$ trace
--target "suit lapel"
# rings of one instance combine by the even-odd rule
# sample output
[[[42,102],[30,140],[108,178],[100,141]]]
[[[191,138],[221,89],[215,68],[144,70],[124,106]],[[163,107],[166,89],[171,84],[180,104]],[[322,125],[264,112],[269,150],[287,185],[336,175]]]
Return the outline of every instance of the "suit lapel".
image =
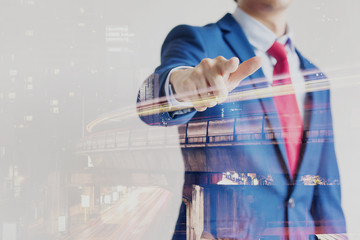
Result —
[[[229,14],[227,14],[217,23],[223,32],[224,39],[240,60],[241,63],[255,56],[253,49],[246,36],[241,28],[234,18]],[[262,109],[264,114],[266,123],[264,124],[268,126],[269,132],[273,131],[276,126],[281,126],[278,118],[274,102],[272,97],[268,98],[263,98],[259,95],[258,101],[259,105],[259,109]],[[257,81],[260,79],[264,79],[265,76],[261,68],[253,74],[248,78],[243,80],[242,83],[245,84],[249,81],[249,85],[252,90],[269,87],[269,83],[266,81]],[[289,169],[286,152],[285,144],[277,142],[279,143],[274,145],[281,159],[281,164],[283,168],[283,172],[289,173]],[[289,182],[290,180],[290,174],[287,174]]]
[[[323,91],[308,91],[306,94],[305,104],[305,108],[306,112],[304,119],[304,131],[312,131],[316,130],[318,123],[326,124],[319,114],[314,113],[318,107],[315,105],[318,104],[327,102],[326,97],[326,93]],[[306,143],[304,140],[301,149],[298,170],[297,172],[299,177],[304,174],[303,171],[308,170],[313,168],[312,164],[318,160],[321,156],[321,148],[317,142],[317,144],[311,143]],[[304,76],[306,82],[315,80],[326,79],[326,76],[322,73],[318,72],[318,68],[311,63],[301,55],[301,53],[296,50],[300,60],[301,66]],[[309,71],[315,71],[316,73],[309,73]],[[309,159],[305,162],[303,160],[305,159]]]
[[[228,12],[222,19],[218,21],[219,28],[223,31],[223,35],[225,40],[233,51],[238,57],[241,61],[241,62],[245,61],[250,58],[255,56],[255,54],[243,31],[239,25],[233,17]]]

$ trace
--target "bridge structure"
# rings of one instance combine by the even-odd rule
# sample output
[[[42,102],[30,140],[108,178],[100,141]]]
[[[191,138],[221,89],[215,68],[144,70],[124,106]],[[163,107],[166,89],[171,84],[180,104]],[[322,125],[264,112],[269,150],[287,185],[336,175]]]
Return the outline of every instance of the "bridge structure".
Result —
[[[109,128],[89,134],[78,142],[75,154],[88,160],[91,167],[82,173],[72,174],[72,181],[74,185],[90,186],[95,185],[113,185],[120,182],[124,185],[135,185],[140,186],[153,185],[168,186],[168,176],[174,173],[181,177],[181,171],[185,170],[185,182],[183,192],[183,203],[175,232],[178,236],[188,239],[212,239],[204,229],[209,228],[209,223],[207,216],[222,209],[210,209],[210,200],[216,192],[221,200],[222,208],[231,208],[231,203],[238,200],[235,192],[247,190],[246,192],[257,191],[259,186],[276,184],[275,180],[277,176],[260,176],[255,173],[234,171],[234,169],[241,169],[241,162],[235,161],[228,153],[231,148],[244,146],[256,148],[261,145],[282,144],[283,135],[280,126],[270,126],[269,119],[278,117],[276,113],[266,115],[257,113],[238,114],[234,108],[233,114],[226,114],[227,117],[219,116],[213,116],[208,118],[194,119],[187,123],[176,127],[164,127],[144,126],[132,128],[130,123],[127,128]],[[331,123],[311,127],[305,120],[302,142],[310,144],[333,140],[333,133]],[[339,184],[336,179],[322,179],[317,176],[302,176],[300,184],[311,185]],[[328,114],[328,107],[306,110],[312,114]],[[180,159],[183,163],[183,169],[179,172],[179,166],[173,163]],[[232,231],[235,229],[218,229],[218,232]],[[199,181],[203,184],[192,184]],[[225,189],[219,185],[226,185]],[[112,123],[109,119],[107,123]],[[228,216],[230,221],[232,216]]]
[[[183,153],[183,159],[185,166],[185,171],[190,172],[225,172],[231,170],[236,169],[236,164],[230,158],[226,159],[227,154],[222,154],[221,165],[219,165],[216,159],[212,159],[209,155],[205,156],[204,151],[205,147],[209,151],[214,151],[214,156],[217,156],[216,152],[222,152],[226,149],[238,146],[251,145],[255,147],[260,145],[279,144],[283,143],[283,134],[279,126],[270,126],[268,123],[269,118],[276,118],[277,114],[267,115],[252,114],[243,117],[200,119],[178,126],[178,131],[173,127],[154,127],[144,126],[135,128],[119,129],[113,129],[94,133],[85,137],[78,142],[76,150],[77,155],[89,156],[94,159],[99,159],[99,156],[107,156],[106,159],[113,159],[112,163],[112,167],[129,170],[144,170],[171,169],[175,149],[181,148]],[[309,124],[305,124],[303,130],[303,142],[308,144],[329,141],[333,141],[333,131],[331,127],[331,122],[327,124],[316,126],[309,129]],[[314,111],[314,114],[327,114],[326,109]]]

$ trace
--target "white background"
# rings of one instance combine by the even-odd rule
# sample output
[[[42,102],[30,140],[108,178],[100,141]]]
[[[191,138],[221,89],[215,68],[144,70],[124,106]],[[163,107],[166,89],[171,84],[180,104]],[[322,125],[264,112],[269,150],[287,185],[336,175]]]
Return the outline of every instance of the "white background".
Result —
[[[0,0],[0,84],[5,84],[0,90],[0,95],[4,108],[13,110],[10,115],[1,115],[1,121],[9,122],[15,126],[22,126],[14,115],[20,114],[21,122],[24,116],[32,115],[34,124],[41,122],[35,130],[29,130],[30,138],[13,140],[36,142],[50,142],[54,139],[74,139],[90,134],[84,130],[85,126],[99,116],[115,110],[127,108],[133,113],[131,128],[145,128],[144,124],[136,117],[135,102],[137,92],[142,82],[160,64],[160,47],[167,33],[178,24],[202,25],[217,21],[227,12],[234,12],[236,4],[231,0],[147,0],[66,0],[62,1],[32,0]],[[345,213],[349,232],[359,237],[360,215],[359,205],[360,199],[359,187],[360,121],[360,84],[359,80],[360,74],[360,33],[358,29],[360,21],[360,2],[353,0],[295,0],[289,12],[289,22],[294,31],[296,44],[305,56],[312,60],[330,77],[332,86],[332,104],[336,142],[336,148],[342,181],[343,206]],[[182,176],[183,166],[179,148],[173,151],[173,167],[179,170],[169,177],[177,179],[170,187],[174,199],[167,218],[163,219],[163,225],[155,226],[153,231],[154,237],[147,235],[148,239],[161,239],[160,234],[161,229],[172,229],[177,216],[182,188]],[[16,92],[17,99],[21,96],[14,84],[21,86],[29,76],[33,81],[36,100],[31,106],[27,101],[13,108],[11,101],[4,101],[11,93]],[[116,53],[109,53],[109,48],[114,47],[106,38],[106,29],[110,26],[127,28],[130,36],[128,41],[119,45],[127,48]],[[20,158],[23,149],[17,151],[18,161],[27,162],[25,169],[33,175],[46,176],[46,168],[41,164],[36,163],[39,157]],[[50,104],[49,109],[56,112],[53,105],[55,99],[60,99],[60,121],[49,118],[36,109],[44,102]],[[34,151],[41,151],[45,162],[56,159],[56,167],[64,160],[46,147],[37,147]],[[11,144],[7,136],[14,136],[12,130],[7,128],[2,134],[0,145],[6,146]],[[66,111],[61,104],[67,101],[83,110],[73,111]],[[72,148],[58,147],[65,157],[72,154]],[[75,98],[62,99],[63,92],[69,95],[74,94]],[[164,239],[168,239],[172,232],[162,232]],[[29,187],[33,178],[28,177],[24,181]],[[97,101],[97,91],[103,91]],[[48,136],[47,126],[53,134]],[[67,165],[73,170],[76,164]],[[17,209],[7,208],[10,213]],[[74,121],[80,123],[73,126]],[[100,102],[104,105],[95,105]],[[4,127],[5,122],[0,122]]]

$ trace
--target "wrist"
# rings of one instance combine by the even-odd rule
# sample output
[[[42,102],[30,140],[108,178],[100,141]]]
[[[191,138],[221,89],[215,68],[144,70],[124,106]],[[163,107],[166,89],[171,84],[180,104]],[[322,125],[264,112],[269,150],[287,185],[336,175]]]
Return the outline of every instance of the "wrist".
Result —
[[[178,70],[174,70],[171,75],[169,81],[169,86],[171,89],[171,91],[177,101],[182,102],[183,102],[183,99],[179,98],[180,97],[175,95],[178,94],[177,87],[180,83],[181,86],[181,81],[182,83],[183,79],[186,79],[187,73],[187,72],[192,69],[176,69]]]

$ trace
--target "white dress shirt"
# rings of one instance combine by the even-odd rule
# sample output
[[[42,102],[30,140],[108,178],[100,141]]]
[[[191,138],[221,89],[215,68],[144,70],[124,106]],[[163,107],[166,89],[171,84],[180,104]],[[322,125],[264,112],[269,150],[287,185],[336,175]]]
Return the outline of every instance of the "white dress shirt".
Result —
[[[286,34],[279,38],[269,29],[261,23],[246,13],[241,9],[238,6],[233,14],[233,16],[242,28],[250,43],[254,48],[255,55],[262,58],[262,67],[265,77],[271,84],[273,80],[273,70],[276,63],[276,59],[269,55],[267,51],[273,44],[276,40],[286,46],[287,56],[289,64],[291,78],[295,92],[296,97],[301,115],[304,116],[304,104],[306,91],[305,90],[305,81],[301,71],[299,58],[295,50],[293,42],[293,35],[288,25],[287,27]],[[178,102],[173,95],[169,81],[172,71],[178,69],[189,68],[189,66],[181,66],[171,70],[165,82],[165,92],[170,106],[183,106],[192,107],[193,105],[189,102]]]

